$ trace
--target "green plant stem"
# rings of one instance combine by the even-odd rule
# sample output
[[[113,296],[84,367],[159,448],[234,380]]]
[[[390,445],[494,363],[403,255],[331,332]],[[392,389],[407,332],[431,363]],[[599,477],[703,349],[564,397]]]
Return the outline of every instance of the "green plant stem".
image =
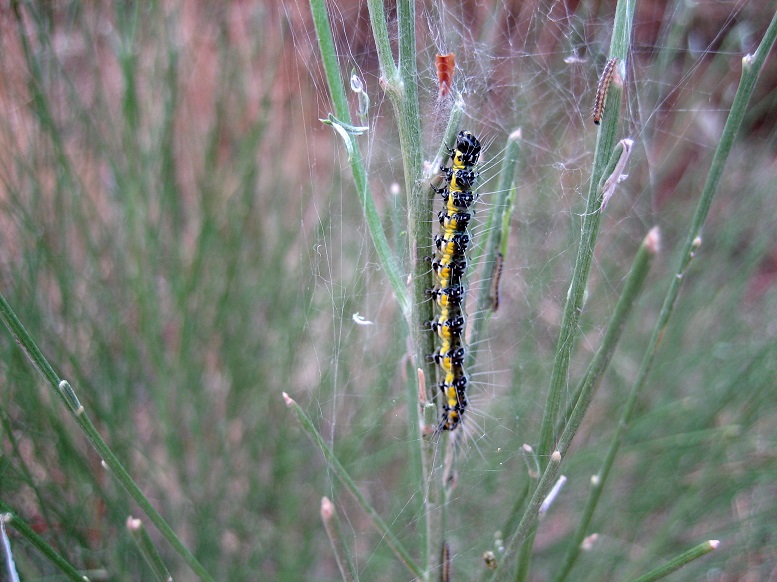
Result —
[[[150,537],[147,530],[140,519],[137,519],[130,516],[127,520],[127,528],[138,549],[159,582],[172,582],[173,579],[159,552]]]
[[[642,289],[657,249],[657,229],[653,229],[645,238],[639,249],[604,337],[602,343],[591,364],[589,372],[586,376],[576,404],[558,442],[558,450],[564,455],[567,451],[582,422],[605,371],[610,362],[625,325]]]
[[[488,319],[493,310],[493,298],[490,293],[494,282],[495,270],[497,255],[500,251],[504,232],[509,224],[507,214],[512,211],[512,206],[509,202],[511,192],[514,186],[521,135],[520,129],[509,134],[502,164],[497,192],[493,201],[493,209],[486,228],[489,235],[485,245],[482,276],[478,292],[477,305],[475,312],[470,318],[472,327],[468,344],[467,367],[471,368],[475,363],[480,343],[480,339]]]
[[[599,185],[612,154],[617,130],[623,91],[623,84],[619,73],[610,85],[606,100],[606,105],[599,130],[579,246],[571,283],[567,296],[541,429],[538,452],[541,459],[547,459],[556,441],[555,427],[562,396],[565,392],[570,359],[578,329],[579,318],[583,308],[584,293],[587,283],[600,221],[601,191]],[[619,0],[616,10],[610,53],[611,58],[619,58],[619,63],[615,66],[625,72],[625,60],[629,52],[632,22],[636,3],[630,0]]]
[[[422,153],[420,133],[420,119],[417,90],[417,77],[415,39],[415,2],[411,0],[398,0],[397,5],[397,16],[399,31],[398,67],[394,62],[386,23],[383,0],[368,0],[368,8],[379,61],[384,90],[392,104],[399,134],[403,162],[408,218],[408,250],[411,261],[410,302],[411,300],[409,322],[416,365],[424,370],[427,378],[433,378],[433,363],[426,361],[426,356],[434,351],[434,338],[425,324],[433,318],[433,304],[426,292],[433,287],[432,273],[426,258],[432,254],[432,211],[434,195],[428,184],[422,179]]]
[[[533,545],[536,534],[536,527],[527,535],[525,542],[519,547],[518,566],[514,580],[517,582],[523,582],[528,579],[533,549]]]
[[[398,0],[397,5],[397,16],[399,32],[399,66],[394,62],[386,21],[383,0],[368,0],[368,10],[378,55],[383,87],[392,104],[399,133],[403,164],[408,217],[408,252],[411,262],[409,325],[415,366],[423,371],[423,375],[432,386],[436,386],[436,371],[433,364],[426,356],[434,352],[434,337],[425,324],[433,318],[433,305],[426,291],[433,286],[432,273],[426,258],[431,254],[431,220],[433,193],[429,185],[421,181],[422,159],[418,102],[415,39],[415,4],[410,0]],[[434,444],[427,438],[420,438],[418,442],[421,449],[423,482],[418,485],[424,493],[424,510],[420,544],[423,549],[424,576],[425,580],[439,558],[435,540],[441,524],[439,490],[435,485]],[[434,390],[426,390],[427,398],[434,399]],[[410,409],[417,401],[413,397],[407,404]]]
[[[414,576],[422,577],[424,573],[379,515],[362,494],[358,487],[317,430],[309,417],[296,402],[285,393],[283,393],[285,403],[295,414],[297,420],[304,431],[315,445],[320,448],[330,469],[350,493],[367,514],[382,537],[395,554]]]
[[[576,402],[559,442],[559,449],[564,453],[568,448],[582,421],[593,396],[610,361],[630,311],[641,291],[652,261],[658,247],[658,231],[655,227],[645,238],[638,252],[600,348],[592,362],[580,388]],[[599,484],[602,477],[602,473],[592,479],[591,495],[582,516],[565,557],[557,582],[566,579],[579,553],[581,544],[587,531],[601,488]]]
[[[438,452],[441,442],[447,436],[436,434],[435,430],[438,423],[437,407],[433,399],[428,398],[427,382],[423,370],[419,368],[417,372],[418,381],[417,392],[417,402],[419,406],[419,428],[417,441],[420,445],[421,465],[421,479],[417,490],[422,491],[425,517],[425,529],[421,533],[420,545],[425,553],[423,562],[426,566],[426,579],[430,571],[429,565],[434,558],[434,554],[439,546],[439,532],[443,531],[443,515],[445,508],[441,501],[442,496],[441,489],[438,485],[441,481],[441,467],[439,462],[434,461],[439,458]]]
[[[6,504],[0,501],[0,512],[5,515],[0,515],[0,519],[4,520],[6,524],[13,528],[37,549],[70,580],[77,582],[84,582],[90,580],[83,575],[40,536]]]
[[[450,157],[449,148],[455,144],[455,138],[463,116],[464,108],[464,101],[459,94],[452,105],[448,121],[441,144],[434,162],[429,169],[429,173],[424,178],[425,182],[430,181],[435,176],[439,176],[440,166],[447,164]],[[436,197],[434,191],[430,189],[432,198]]]
[[[554,451],[550,456],[544,472],[515,531],[506,547],[503,562],[498,566],[491,579],[495,582],[507,579],[518,549],[529,534],[531,529],[535,526],[539,509],[542,503],[552,488],[561,465],[562,455],[559,451]]]
[[[580,545],[609,475],[619,448],[632,417],[640,394],[644,387],[679,294],[680,287],[687,274],[690,263],[700,243],[699,236],[718,186],[725,162],[729,154],[766,56],[771,50],[777,38],[777,12],[773,18],[760,45],[752,57],[747,56],[742,60],[743,66],[741,81],[714,157],[684,245],[679,258],[677,270],[672,278],[653,332],[615,433],[601,467],[593,483],[579,528],[565,558],[564,565],[557,580],[564,580],[569,573],[579,553]]]
[[[674,572],[691,562],[707,554],[717,548],[720,543],[716,540],[708,540],[684,552],[665,564],[654,569],[634,580],[633,582],[652,582],[661,579]]]
[[[655,253],[657,244],[655,228],[645,238],[638,251],[601,345],[592,362],[571,415],[559,440],[557,452],[562,456],[566,454],[573,439],[583,420],[595,392],[610,361],[632,309],[642,289]],[[527,508],[521,521],[532,520],[536,518],[536,510],[540,507],[532,508],[531,503]],[[547,466],[539,483],[547,482],[546,474],[551,470],[553,479],[558,471],[557,467],[552,469]],[[519,579],[523,579],[528,573],[524,565],[523,573],[519,572]],[[523,560],[528,560],[528,555],[524,551]],[[510,555],[506,551],[506,559],[510,559]],[[535,515],[530,515],[531,510]]]
[[[323,497],[321,501],[321,517],[334,554],[344,582],[352,582],[359,579],[358,577],[339,526],[339,522],[334,504],[327,497]]]
[[[403,279],[400,274],[397,260],[388,242],[368,184],[364,162],[356,136],[350,135],[352,153],[350,162],[356,188],[365,214],[365,218],[375,247],[403,314],[406,318],[410,318],[411,304]],[[323,63],[336,117],[341,121],[351,126],[351,118],[340,73],[326,7],[325,0],[310,0],[310,5]]]
[[[97,431],[67,382],[61,381],[8,304],[4,297],[0,293],[0,317],[16,341],[36,369],[46,381],[71,414],[76,423],[104,462],[105,466],[110,470],[165,538],[198,576],[204,580],[213,580],[201,564],[185,546],[166,521],[151,504]]]

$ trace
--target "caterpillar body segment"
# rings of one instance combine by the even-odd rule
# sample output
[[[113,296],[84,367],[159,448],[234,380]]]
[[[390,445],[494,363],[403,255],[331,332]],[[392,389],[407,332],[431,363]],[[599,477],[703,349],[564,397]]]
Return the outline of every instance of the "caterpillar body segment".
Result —
[[[451,314],[443,312],[439,317],[432,322],[432,330],[443,340],[447,340],[456,337],[460,337],[464,332],[466,322],[466,318],[460,314]],[[447,314],[449,318],[443,319]]]
[[[466,289],[462,284],[457,284],[449,287],[441,288],[437,287],[431,291],[431,295],[440,308],[447,308],[453,306],[461,306],[466,296]]]

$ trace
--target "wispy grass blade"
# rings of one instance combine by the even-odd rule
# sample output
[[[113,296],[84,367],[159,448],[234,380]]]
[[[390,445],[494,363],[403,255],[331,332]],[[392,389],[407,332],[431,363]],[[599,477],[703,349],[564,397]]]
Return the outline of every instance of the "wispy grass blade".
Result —
[[[521,131],[519,129],[512,132],[508,137],[504,156],[499,174],[497,193],[493,202],[494,207],[487,224],[486,229],[489,234],[485,245],[483,262],[482,279],[479,287],[476,310],[470,318],[472,322],[472,330],[469,342],[467,358],[467,367],[471,368],[475,363],[482,333],[493,309],[493,299],[490,294],[494,281],[496,261],[498,253],[503,252],[502,242],[505,237],[506,224],[511,207],[509,202],[514,185],[521,137]]]
[[[555,427],[562,396],[565,391],[570,359],[579,327],[578,322],[583,308],[584,294],[588,279],[601,217],[602,192],[599,185],[611,158],[617,134],[623,91],[622,78],[625,74],[625,64],[631,43],[631,32],[636,2],[632,0],[620,0],[617,4],[609,57],[619,59],[617,66],[618,73],[610,85],[603,117],[598,134],[585,212],[583,216],[580,241],[571,283],[567,295],[541,429],[538,452],[541,459],[547,459],[556,441]]]
[[[130,516],[127,520],[127,529],[141,554],[149,566],[158,582],[172,582],[173,579],[159,552],[154,544],[141,520]]]
[[[558,449],[563,456],[567,451],[583,420],[594,395],[611,360],[625,325],[642,290],[653,259],[658,249],[658,231],[655,227],[646,236],[638,251],[600,347],[597,352],[586,375],[576,404],[558,442]]]
[[[491,579],[495,582],[509,579],[513,567],[520,547],[531,531],[536,526],[538,513],[543,502],[553,487],[561,465],[563,455],[558,451],[554,451],[550,456],[544,472],[513,535],[510,539],[505,549],[503,562],[499,564]]]
[[[426,258],[432,254],[432,211],[434,195],[428,184],[422,178],[422,154],[418,97],[418,80],[415,43],[415,2],[408,0],[397,1],[397,20],[399,31],[399,56],[397,65],[393,58],[383,0],[367,0],[372,32],[376,45],[383,87],[392,105],[399,134],[407,200],[407,211],[408,253],[411,263],[409,324],[416,367],[421,367],[429,380],[435,377],[432,363],[426,360],[426,356],[434,351],[434,338],[424,324],[433,318],[433,304],[426,292],[433,287],[432,273]],[[450,120],[457,114],[455,107]]]
[[[698,545],[682,553],[670,561],[650,571],[634,580],[633,582],[653,582],[661,579],[678,570],[684,566],[697,559],[704,556],[719,547],[719,540],[709,540]]]
[[[79,427],[106,465],[165,538],[196,574],[203,580],[213,580],[206,570],[187,548],[159,512],[155,509],[105,442],[92,423],[67,382],[61,381],[4,298],[0,293],[0,318],[6,326],[17,343],[25,353],[33,365],[54,391],[57,398],[61,400]]]
[[[322,521],[331,545],[344,582],[353,582],[359,579],[358,577],[343,537],[339,527],[339,522],[334,504],[327,497],[323,497],[321,501],[321,508],[320,512]]]
[[[638,251],[601,345],[594,358],[580,390],[576,405],[559,440],[557,452],[560,460],[566,453],[585,416],[594,394],[611,359],[620,338],[622,331],[641,292],[657,247],[657,233],[654,228],[645,238]],[[534,506],[530,503],[521,520],[521,524],[533,523],[540,505]],[[559,467],[550,468],[550,464],[544,471],[537,490],[547,484],[548,479],[554,480]],[[528,534],[528,530],[521,535],[521,525],[519,524],[516,534],[520,542]],[[510,542],[510,547],[514,546],[516,538]],[[524,562],[528,559],[528,555],[523,555]],[[519,577],[529,574],[524,571]],[[510,555],[505,552],[508,560]]]
[[[623,438],[631,420],[640,394],[645,385],[659,346],[678,298],[680,288],[696,251],[701,243],[700,235],[723,171],[724,165],[732,146],[766,56],[771,50],[777,38],[777,12],[773,18],[754,56],[746,56],[743,60],[742,78],[715,154],[683,248],[680,255],[677,269],[671,281],[649,343],[616,430],[601,468],[594,479],[581,522],[567,553],[558,581],[566,579],[579,553],[581,543],[606,483]]]
[[[320,448],[328,465],[335,475],[350,493],[370,518],[373,524],[391,549],[414,576],[420,577],[423,573],[408,552],[372,506],[363,495],[356,484],[342,465],[334,453],[317,430],[309,417],[296,402],[285,393],[283,393],[285,403],[294,413],[297,420],[304,431],[314,444]]]
[[[77,569],[53,548],[49,544],[46,540],[36,533],[31,526],[22,519],[7,505],[0,501],[0,510],[3,514],[0,518],[4,523],[13,528],[29,542],[70,580],[74,582],[84,582],[89,580],[87,577],[79,573]]]
[[[410,315],[411,304],[404,281],[400,274],[397,259],[388,242],[368,184],[364,162],[356,136],[350,135],[352,155],[350,162],[356,188],[364,210],[366,220],[374,245],[401,309],[407,319]],[[326,77],[332,99],[336,117],[347,124],[352,124],[338,63],[326,6],[325,0],[310,0],[310,4]]]
[[[658,251],[658,228],[653,228],[645,238],[638,252],[602,343],[581,384],[575,404],[559,442],[559,447],[562,453],[567,449],[579,427],[594,393],[609,363],[631,309],[640,293],[649,270],[652,259]],[[606,468],[594,479],[591,495],[581,517],[578,527],[571,541],[560,572],[556,580],[561,581],[567,577],[578,555],[601,491],[600,481],[605,479],[610,467],[605,461]]]

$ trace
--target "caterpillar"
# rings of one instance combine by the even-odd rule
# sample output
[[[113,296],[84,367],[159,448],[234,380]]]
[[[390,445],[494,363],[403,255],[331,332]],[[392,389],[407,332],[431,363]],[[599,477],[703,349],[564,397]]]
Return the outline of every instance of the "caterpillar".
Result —
[[[503,252],[497,252],[493,273],[492,286],[492,309],[494,313],[498,310],[500,301],[500,284],[503,267],[504,257]]]
[[[594,107],[593,119],[594,125],[599,125],[601,121],[606,99],[608,89],[615,73],[615,66],[618,60],[617,58],[612,58],[607,63],[598,84]]]
[[[467,228],[472,218],[471,207],[477,198],[472,190],[479,176],[475,170],[482,147],[478,139],[468,131],[460,131],[457,137],[455,147],[450,150],[452,165],[439,168],[446,182],[442,188],[433,188],[443,201],[443,208],[437,214],[441,229],[434,239],[436,254],[432,261],[432,268],[437,281],[430,293],[438,308],[437,316],[429,325],[440,340],[439,348],[430,357],[442,370],[442,380],[438,385],[442,398],[442,412],[437,431],[453,430],[459,426],[468,404],[466,392],[468,380],[464,367],[467,353],[464,339],[466,327],[466,317],[464,310],[466,295],[465,277],[467,266],[466,252],[471,241]]]

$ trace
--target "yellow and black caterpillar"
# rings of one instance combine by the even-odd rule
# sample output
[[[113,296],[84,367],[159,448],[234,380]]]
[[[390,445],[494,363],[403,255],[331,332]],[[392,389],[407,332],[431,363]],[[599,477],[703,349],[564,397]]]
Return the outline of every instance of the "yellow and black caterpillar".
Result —
[[[452,166],[440,168],[446,184],[434,190],[443,198],[443,208],[438,214],[441,229],[434,239],[437,251],[432,263],[436,279],[435,287],[429,291],[438,307],[438,314],[431,323],[431,327],[441,340],[439,348],[430,357],[442,370],[443,379],[439,386],[443,399],[443,410],[438,430],[453,430],[460,424],[468,403],[466,393],[468,379],[464,367],[466,356],[466,346],[464,340],[466,321],[464,306],[466,295],[465,277],[467,266],[466,252],[471,240],[467,228],[472,216],[471,208],[476,197],[472,190],[478,178],[478,174],[475,170],[482,147],[478,139],[468,131],[460,131],[455,146],[450,152],[452,159]]]

